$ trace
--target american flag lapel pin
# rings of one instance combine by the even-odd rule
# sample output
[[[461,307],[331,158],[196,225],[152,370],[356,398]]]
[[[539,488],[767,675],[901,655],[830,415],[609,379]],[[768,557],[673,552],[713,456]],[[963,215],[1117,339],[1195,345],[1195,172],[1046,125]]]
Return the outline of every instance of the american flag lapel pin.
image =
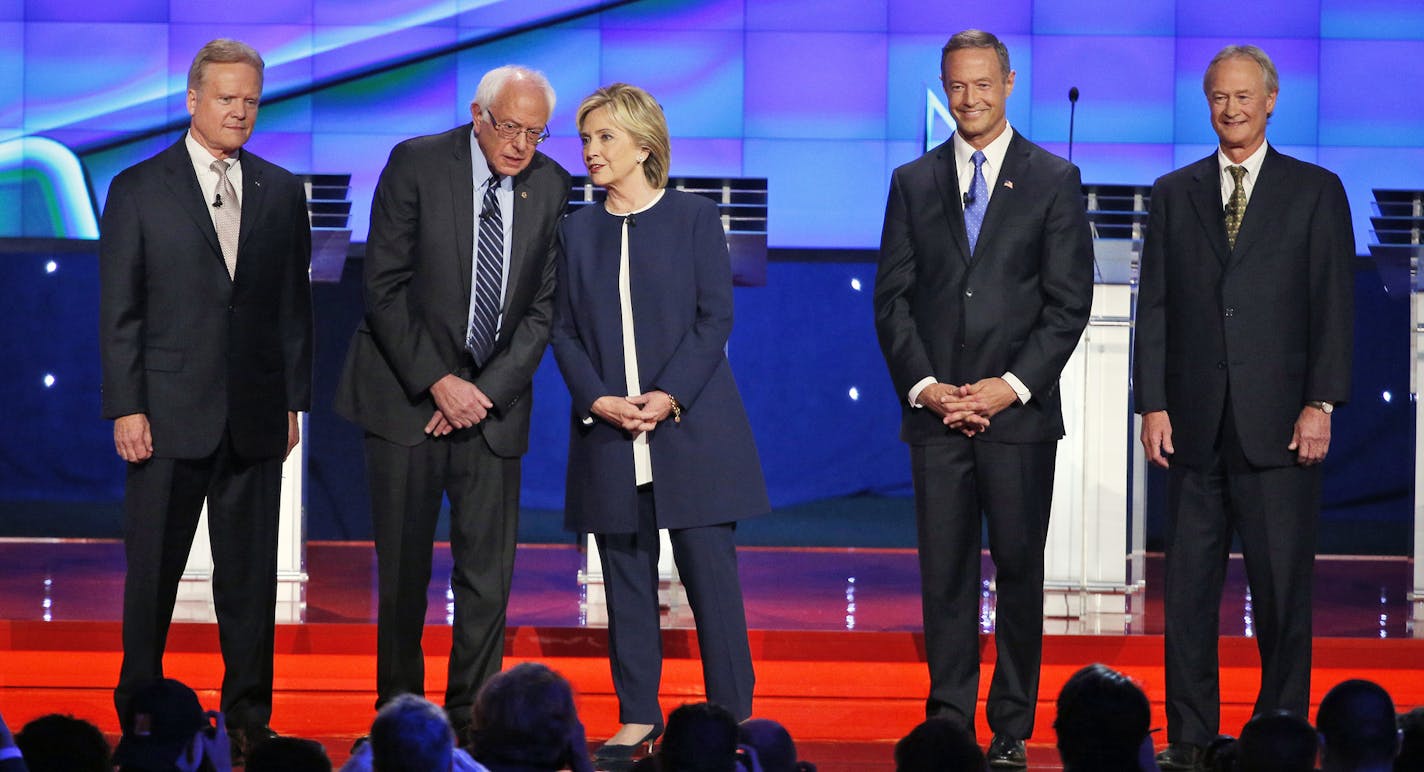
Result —
[[[1008,189],[1014,189],[1014,184],[1012,180],[1005,180],[1002,186]]]

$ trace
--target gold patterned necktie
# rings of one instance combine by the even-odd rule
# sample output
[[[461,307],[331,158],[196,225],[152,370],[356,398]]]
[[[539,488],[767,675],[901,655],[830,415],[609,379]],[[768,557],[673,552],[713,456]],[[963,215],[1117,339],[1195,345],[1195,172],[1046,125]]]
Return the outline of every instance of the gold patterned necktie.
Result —
[[[1234,165],[1226,168],[1234,180],[1234,188],[1224,210],[1226,234],[1230,245],[1233,249],[1241,226],[1247,201],[1243,180],[1247,171],[1244,166]]]
[[[214,200],[212,204],[214,223],[225,262],[230,278],[235,278],[238,242],[240,227],[240,203],[234,186],[228,176],[230,165],[228,161],[216,160],[209,166],[219,177]]]

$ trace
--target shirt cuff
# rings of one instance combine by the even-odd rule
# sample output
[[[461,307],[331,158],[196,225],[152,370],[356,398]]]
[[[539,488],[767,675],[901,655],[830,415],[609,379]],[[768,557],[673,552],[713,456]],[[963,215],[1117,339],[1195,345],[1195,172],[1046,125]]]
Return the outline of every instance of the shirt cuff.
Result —
[[[924,406],[919,403],[918,399],[922,391],[930,385],[937,383],[936,377],[928,376],[915,384],[908,392],[908,399],[909,403],[912,408],[921,408]]]
[[[1032,393],[1023,383],[1020,379],[1010,372],[1006,371],[1002,377],[1011,387],[1016,394],[1021,404],[1026,404],[1032,399]]]

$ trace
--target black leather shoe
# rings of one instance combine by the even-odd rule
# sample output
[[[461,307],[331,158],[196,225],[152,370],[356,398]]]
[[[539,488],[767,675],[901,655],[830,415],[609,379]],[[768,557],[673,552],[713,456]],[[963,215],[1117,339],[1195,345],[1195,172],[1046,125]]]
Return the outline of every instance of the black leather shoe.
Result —
[[[652,753],[653,745],[664,729],[661,723],[653,726],[651,730],[639,741],[630,745],[612,744],[605,743],[594,754],[594,760],[599,769],[618,768],[627,768],[638,750],[646,746],[646,753]]]
[[[1027,767],[1025,742],[1003,735],[996,734],[991,741],[986,755],[989,766],[998,769],[1023,769]]]
[[[1190,771],[1199,770],[1202,754],[1202,750],[1199,746],[1188,743],[1170,743],[1168,747],[1156,755],[1157,764],[1161,770],[1169,770]]]

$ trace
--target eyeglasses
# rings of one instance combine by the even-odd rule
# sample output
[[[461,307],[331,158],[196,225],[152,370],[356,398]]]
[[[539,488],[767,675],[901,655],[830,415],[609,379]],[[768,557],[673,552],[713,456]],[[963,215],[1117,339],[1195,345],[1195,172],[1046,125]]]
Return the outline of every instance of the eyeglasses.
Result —
[[[543,143],[550,135],[547,126],[541,130],[527,129],[516,123],[508,121],[501,122],[487,109],[486,114],[492,126],[500,137],[506,140],[514,140],[522,134],[529,143],[536,145]]]

